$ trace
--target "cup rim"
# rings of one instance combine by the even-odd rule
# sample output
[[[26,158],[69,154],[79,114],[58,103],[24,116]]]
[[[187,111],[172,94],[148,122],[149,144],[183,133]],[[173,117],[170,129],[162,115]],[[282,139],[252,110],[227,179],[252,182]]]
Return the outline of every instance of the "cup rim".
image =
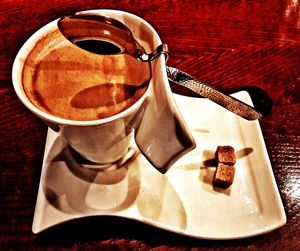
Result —
[[[132,105],[128,108],[121,112],[109,117],[95,120],[74,120],[62,118],[52,115],[41,110],[34,105],[33,104],[26,95],[23,89],[22,78],[23,67],[25,62],[22,62],[21,58],[26,58],[37,41],[45,34],[53,29],[57,28],[57,23],[59,19],[55,19],[40,28],[31,35],[22,46],[18,52],[14,60],[12,68],[12,81],[14,89],[18,97],[21,101],[29,110],[42,119],[48,122],[60,125],[87,126],[91,126],[103,124],[122,118],[123,118],[132,113],[139,108],[144,101],[147,96],[150,89],[150,85],[152,85],[152,80],[150,80],[149,86],[144,94]],[[145,26],[153,33],[153,37],[155,41],[159,44],[161,44],[161,40],[159,36],[153,27],[146,21],[140,17],[134,14],[125,11],[110,9],[93,9],[82,11],[83,12],[95,13],[95,14],[99,13],[108,15],[111,14],[120,15],[120,16],[124,15],[135,19]]]

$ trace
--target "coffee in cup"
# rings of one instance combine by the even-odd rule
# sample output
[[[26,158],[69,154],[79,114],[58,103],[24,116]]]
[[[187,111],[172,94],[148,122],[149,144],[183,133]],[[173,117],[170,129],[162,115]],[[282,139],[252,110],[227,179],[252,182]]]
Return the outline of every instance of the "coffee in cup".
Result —
[[[125,110],[137,101],[146,92],[151,76],[151,70],[150,63],[146,62],[142,62],[129,55],[125,54],[116,53],[112,55],[101,55],[89,52],[106,46],[107,50],[117,48],[109,48],[110,42],[103,45],[103,41],[91,40],[81,40],[78,45],[82,45],[84,49],[78,47],[66,40],[59,31],[56,29],[41,37],[29,54],[25,62],[22,75],[22,81],[24,90],[29,100],[39,109],[54,116],[71,120],[96,120],[106,118],[112,116]]]

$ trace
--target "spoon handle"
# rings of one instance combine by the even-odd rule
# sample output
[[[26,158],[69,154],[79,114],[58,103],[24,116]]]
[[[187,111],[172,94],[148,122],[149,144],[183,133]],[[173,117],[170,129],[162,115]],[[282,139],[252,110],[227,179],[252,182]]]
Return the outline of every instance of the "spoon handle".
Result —
[[[203,82],[194,79],[189,75],[175,68],[167,66],[167,72],[169,80],[172,82],[185,87],[204,97],[209,99],[230,111],[248,120],[254,120],[258,119],[262,117],[262,115],[252,107],[232,97],[222,93]]]

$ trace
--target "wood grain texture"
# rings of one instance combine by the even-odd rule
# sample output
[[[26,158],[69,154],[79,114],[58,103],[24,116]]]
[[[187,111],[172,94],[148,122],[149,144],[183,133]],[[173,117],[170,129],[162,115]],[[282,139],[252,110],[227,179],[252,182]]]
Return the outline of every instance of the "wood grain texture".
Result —
[[[160,250],[188,250],[192,248],[207,250],[219,249],[226,250],[256,249],[263,250],[300,250],[300,244],[300,83],[300,4],[298,0],[274,1],[190,1],[162,0],[140,1],[134,0],[118,1],[32,0],[2,0],[0,6],[0,25],[2,33],[0,40],[0,110],[0,176],[0,250],[146,250],[153,248]],[[243,89],[249,91],[256,106],[264,115],[260,122],[270,158],[287,216],[287,225],[275,231],[258,237],[232,241],[216,241],[198,240],[181,236],[126,220],[109,217],[94,217],[65,224],[38,236],[32,234],[31,227],[38,187],[47,128],[21,104],[13,90],[11,78],[11,69],[14,58],[22,45],[38,28],[63,15],[76,11],[97,8],[109,8],[125,10],[141,16],[155,27],[164,42],[168,43],[171,53],[168,64],[179,68],[223,91],[229,93]],[[173,86],[173,91],[188,95],[192,94],[181,88]]]

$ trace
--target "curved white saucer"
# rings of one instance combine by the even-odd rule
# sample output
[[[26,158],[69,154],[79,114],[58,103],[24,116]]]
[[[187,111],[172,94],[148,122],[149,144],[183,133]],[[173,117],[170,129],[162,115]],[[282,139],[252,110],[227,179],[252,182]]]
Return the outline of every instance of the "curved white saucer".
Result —
[[[166,174],[161,174],[138,152],[119,169],[99,172],[82,168],[74,159],[69,149],[55,132],[49,129],[47,139],[40,183],[32,229],[34,233],[38,233],[50,227],[73,219],[95,215],[113,215],[132,219],[177,233],[198,238],[215,239],[230,239],[247,237],[257,235],[271,231],[284,225],[286,221],[286,217],[274,177],[258,121],[249,122],[229,112],[206,99],[193,98],[175,95],[175,100],[197,143],[197,147],[178,161]],[[235,180],[230,188],[225,190],[214,188],[212,182],[215,169],[213,162],[214,152],[218,145],[231,145],[235,148],[237,157]],[[248,92],[239,92],[232,96],[252,105]]]

